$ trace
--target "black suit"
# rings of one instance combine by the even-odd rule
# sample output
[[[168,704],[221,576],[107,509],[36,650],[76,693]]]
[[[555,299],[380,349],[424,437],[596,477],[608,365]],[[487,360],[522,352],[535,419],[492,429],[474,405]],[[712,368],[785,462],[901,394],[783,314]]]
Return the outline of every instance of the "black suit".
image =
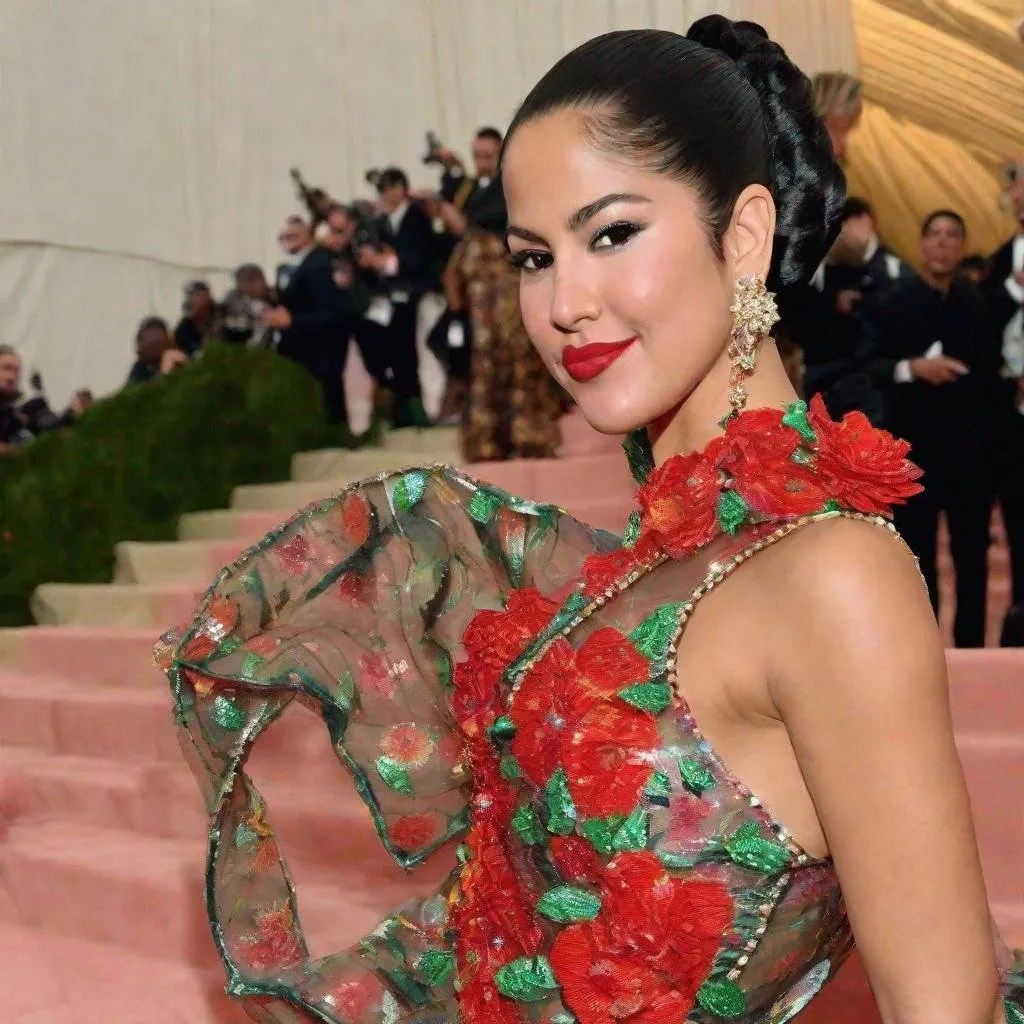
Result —
[[[807,395],[821,393],[831,415],[837,418],[854,409],[862,410],[876,424],[882,416],[881,396],[861,364],[864,319],[871,316],[881,301],[911,275],[909,267],[880,245],[869,260],[857,266],[827,264],[821,272],[821,287],[808,283],[780,289],[779,302],[784,332],[803,351],[805,373],[804,384]],[[851,313],[840,312],[837,305],[839,294],[845,291],[860,292],[861,298]]]
[[[885,426],[912,444],[911,459],[924,470],[923,492],[895,510],[895,523],[920,561],[933,602],[937,606],[937,530],[940,511],[946,514],[956,575],[957,606],[954,638],[959,647],[978,647],[984,644],[989,528],[994,482],[993,446],[995,438],[994,396],[998,387],[999,353],[993,343],[988,311],[981,295],[966,282],[955,281],[946,295],[916,277],[882,300],[865,323],[867,342],[863,360],[884,396]],[[935,342],[942,342],[942,353],[967,364],[970,373],[949,384],[935,385],[921,380],[899,383],[895,380],[898,363],[925,355]]]
[[[466,217],[470,227],[503,235],[507,225],[507,210],[500,175],[487,180],[482,184],[480,179],[468,179],[463,175],[454,175],[449,172],[443,176],[440,192],[442,198],[457,205]]]
[[[1004,365],[998,387],[998,426],[996,487],[1004,518],[1011,557],[1013,601],[1024,602],[1024,414],[1018,411],[1018,382],[1016,368]],[[983,291],[989,306],[994,337],[993,343],[1001,352],[1004,336],[1011,323],[1021,312],[1022,306],[1007,288],[1007,281],[1013,279],[1014,269],[1013,258],[1014,246],[1022,243],[1011,240],[992,255]]]
[[[378,290],[388,298],[392,307],[392,318],[385,332],[386,346],[386,376],[395,397],[395,426],[411,425],[417,421],[420,396],[416,342],[417,314],[420,300],[430,287],[431,260],[434,253],[434,234],[431,220],[420,204],[410,203],[401,217],[397,231],[392,227],[391,218],[385,214],[378,220],[382,244],[394,250],[397,257],[397,273],[379,278]]]
[[[342,378],[349,337],[354,323],[362,311],[357,296],[338,288],[333,278],[334,256],[326,250],[318,247],[311,250],[297,267],[286,264],[278,269],[277,284],[280,304],[291,314],[291,326],[282,332],[278,348],[280,354],[306,367],[320,381],[329,418],[333,422],[344,422],[345,412]]]

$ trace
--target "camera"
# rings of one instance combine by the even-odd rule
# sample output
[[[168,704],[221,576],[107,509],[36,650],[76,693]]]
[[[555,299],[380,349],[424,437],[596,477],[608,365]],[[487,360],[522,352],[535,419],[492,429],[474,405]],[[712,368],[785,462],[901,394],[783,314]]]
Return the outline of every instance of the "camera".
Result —
[[[421,159],[424,165],[436,164],[442,162],[437,154],[443,145],[439,137],[432,131],[426,131],[426,140],[427,150],[426,155]]]
[[[379,168],[368,168],[364,174],[364,181],[376,190],[379,190],[379,184],[381,179],[382,173]]]

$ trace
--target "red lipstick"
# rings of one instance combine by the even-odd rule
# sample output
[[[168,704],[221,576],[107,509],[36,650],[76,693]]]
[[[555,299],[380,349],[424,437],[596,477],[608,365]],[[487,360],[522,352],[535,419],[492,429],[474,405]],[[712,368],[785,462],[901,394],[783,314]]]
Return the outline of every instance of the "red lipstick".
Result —
[[[593,343],[581,346],[568,345],[562,350],[561,361],[566,371],[572,379],[578,382],[590,381],[602,373],[637,340],[635,336],[620,342],[608,343]]]

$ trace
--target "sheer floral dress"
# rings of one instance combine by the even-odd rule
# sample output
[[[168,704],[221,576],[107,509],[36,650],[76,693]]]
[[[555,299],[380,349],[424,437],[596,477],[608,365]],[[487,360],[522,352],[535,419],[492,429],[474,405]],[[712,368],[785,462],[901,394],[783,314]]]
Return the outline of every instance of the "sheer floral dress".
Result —
[[[520,1024],[659,1024],[790,1021],[808,1004],[850,953],[853,940],[832,863],[810,856],[713,752],[685,703],[686,680],[676,678],[675,652],[701,599],[759,551],[824,518],[855,516],[889,530],[891,506],[919,490],[906,448],[856,414],[834,424],[817,401],[742,413],[702,452],[672,458],[652,472],[639,448],[632,449],[639,503],[621,538],[590,529],[555,507],[525,502],[447,468],[414,469],[369,480],[302,512],[222,572],[189,626],[162,639],[156,658],[170,676],[181,734],[211,811],[206,903],[231,993],[260,1021],[354,1024]],[[458,865],[436,893],[400,909],[348,952],[313,960],[306,951],[296,897],[272,832],[273,817],[245,772],[246,757],[263,732],[293,700],[315,708],[372,816],[387,854],[409,869],[458,836]],[[1009,1024],[1024,1024],[1020,973],[1005,980]]]

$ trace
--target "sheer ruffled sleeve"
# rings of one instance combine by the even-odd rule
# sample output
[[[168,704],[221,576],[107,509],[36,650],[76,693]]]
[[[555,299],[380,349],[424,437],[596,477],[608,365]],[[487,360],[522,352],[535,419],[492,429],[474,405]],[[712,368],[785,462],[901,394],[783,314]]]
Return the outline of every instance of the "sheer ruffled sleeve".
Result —
[[[187,628],[162,638],[156,657],[170,678],[182,742],[204,793],[211,819],[206,895],[216,941],[229,971],[229,990],[238,995],[276,994],[292,1005],[315,1002],[323,1020],[377,1020],[377,1016],[335,1013],[322,1000],[377,946],[394,960],[399,916],[349,956],[315,965],[308,962],[291,887],[274,838],[271,815],[243,768],[253,744],[294,699],[320,713],[334,749],[351,774],[388,853],[405,868],[417,864],[466,827],[468,782],[461,764],[459,735],[449,707],[450,682],[466,627],[477,609],[502,608],[511,589],[530,585],[553,597],[572,585],[587,554],[617,546],[616,537],[585,527],[558,509],[513,498],[450,469],[434,468],[381,476],[300,513],[222,572]],[[351,982],[371,1000],[402,998],[388,986],[375,988],[359,969]],[[447,953],[431,946],[421,971],[437,978],[446,971]],[[430,901],[417,904],[418,918]]]

